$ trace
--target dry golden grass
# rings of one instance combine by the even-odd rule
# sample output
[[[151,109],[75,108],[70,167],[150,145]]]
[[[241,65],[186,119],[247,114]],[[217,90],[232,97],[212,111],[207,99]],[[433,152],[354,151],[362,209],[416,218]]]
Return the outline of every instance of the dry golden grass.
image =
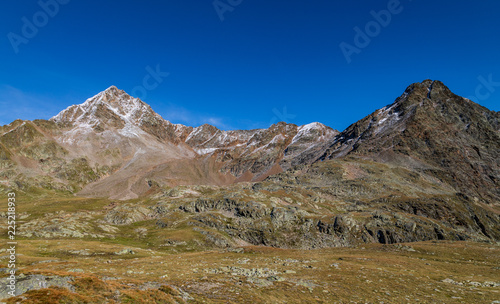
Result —
[[[482,286],[486,282],[500,283],[500,248],[499,244],[463,242],[423,242],[399,245],[366,244],[356,248],[336,248],[312,250],[277,249],[268,247],[248,246],[241,252],[226,250],[207,250],[201,234],[188,225],[189,214],[182,212],[172,212],[160,220],[167,224],[180,223],[166,228],[159,228],[155,218],[124,225],[115,225],[113,236],[93,239],[88,236],[81,238],[18,237],[18,273],[69,276],[73,278],[74,292],[56,287],[30,291],[21,296],[9,299],[8,303],[253,303],[490,303],[500,300],[500,287]],[[113,205],[122,204],[112,200],[82,198],[61,195],[54,199],[50,193],[37,193],[30,196],[18,196],[18,215],[29,214],[26,218],[17,220],[19,225],[34,219],[58,219],[60,224],[78,214],[93,214],[82,220],[95,227]],[[335,214],[344,207],[341,202],[325,200],[313,201],[314,193],[306,189],[289,193],[281,189],[274,191],[263,190],[263,195],[275,197],[277,203],[296,205],[297,200],[303,202],[302,208],[321,215]],[[126,205],[146,207],[156,205],[157,201],[150,199],[127,200]],[[223,196],[216,188],[196,189],[211,196]],[[353,212],[352,216],[361,218],[371,216],[370,212]],[[0,268],[7,266],[6,253],[1,253]],[[0,211],[5,211],[6,199],[0,199]],[[114,254],[130,248],[135,254]],[[250,191],[238,185],[241,194]],[[353,173],[357,177],[358,168],[349,168]],[[250,275],[258,270],[262,276]],[[4,239],[0,248],[7,248]],[[142,229],[148,232],[143,234],[138,233]],[[5,226],[0,231],[6,235]],[[369,167],[373,171],[379,167]]]
[[[245,247],[243,252],[212,251],[172,254],[140,248],[131,248],[137,253],[132,255],[116,255],[112,253],[126,248],[122,245],[97,241],[48,240],[24,240],[20,242],[18,264],[21,273],[66,276],[74,277],[75,292],[56,288],[29,291],[25,296],[10,299],[8,303],[112,303],[183,303],[181,291],[189,294],[191,298],[185,298],[188,303],[401,303],[489,303],[500,299],[500,287],[473,286],[469,282],[500,282],[500,245],[460,242],[426,242],[398,245],[385,245],[373,244],[358,248],[338,248],[303,251],[251,246]],[[244,269],[267,268],[275,274],[251,278],[237,271]],[[68,250],[75,251],[89,249],[90,255],[68,254]],[[451,279],[464,285],[443,282],[444,279]],[[5,267],[3,258],[0,267]]]

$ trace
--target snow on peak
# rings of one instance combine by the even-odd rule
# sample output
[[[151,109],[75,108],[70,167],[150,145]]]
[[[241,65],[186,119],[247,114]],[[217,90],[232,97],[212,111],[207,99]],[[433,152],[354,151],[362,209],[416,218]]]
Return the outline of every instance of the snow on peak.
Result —
[[[119,90],[116,86],[112,85],[110,87],[105,90],[106,91],[112,91]]]
[[[300,126],[297,129],[297,133],[295,137],[299,137],[307,135],[311,133],[316,130],[321,130],[325,128],[326,127],[322,124],[318,122],[315,122]]]
[[[300,126],[298,129],[299,129],[299,132],[308,132],[315,129],[319,129],[324,128],[324,125],[318,122],[313,122],[308,124]]]
[[[112,86],[107,89],[88,99],[83,103],[79,105],[72,105],[55,116],[50,119],[57,122],[68,122],[73,123],[84,122],[92,125],[93,124],[98,122],[99,118],[104,111],[108,110],[117,115],[122,121],[127,122],[131,120],[137,122],[146,114],[150,114],[155,116],[159,116],[158,114],[154,113],[150,107],[139,99],[132,97],[125,92],[119,89],[115,86]]]
[[[107,89],[88,99],[82,104],[71,106],[50,119],[56,122],[68,123],[74,126],[74,130],[88,131],[95,127],[105,125],[120,128],[119,133],[127,137],[136,137],[140,134],[145,133],[140,129],[143,122],[153,119],[157,121],[164,121],[163,118],[152,110],[150,106],[140,100],[129,95],[115,86],[112,86]]]
[[[332,137],[339,132],[328,127],[321,123],[317,122],[307,124],[298,127],[296,135],[294,136],[290,145],[301,143],[308,143],[311,138],[317,138],[314,140],[319,141],[323,140],[326,138]]]

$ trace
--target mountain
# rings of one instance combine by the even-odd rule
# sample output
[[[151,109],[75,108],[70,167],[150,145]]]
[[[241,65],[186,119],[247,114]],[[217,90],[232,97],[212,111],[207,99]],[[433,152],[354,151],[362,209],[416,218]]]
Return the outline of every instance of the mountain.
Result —
[[[421,83],[411,84],[394,103],[375,112],[350,126],[336,137],[333,143],[322,156],[322,160],[348,156],[353,156],[370,159],[380,162],[393,164],[431,175],[443,182],[451,185],[459,191],[485,203],[500,201],[500,113],[489,110],[465,98],[455,95],[440,81],[425,80]]]
[[[210,125],[193,127],[169,123],[140,100],[112,86],[81,104],[71,106],[49,120],[16,121],[0,128],[0,190],[5,198],[13,190],[16,194],[16,238],[22,238],[24,262],[18,265],[18,297],[6,301],[27,303],[78,302],[224,302],[267,301],[304,302],[319,301],[318,293],[330,304],[344,294],[352,302],[353,281],[370,292],[364,303],[386,293],[395,302],[441,297],[443,302],[490,302],[497,299],[492,288],[498,287],[498,243],[500,239],[500,114],[454,94],[442,82],[427,80],[411,85],[392,103],[339,132],[319,123],[298,126],[281,122],[264,129],[225,131]],[[0,298],[7,298],[8,282],[0,290]],[[0,228],[7,232],[7,212],[0,212],[5,220]],[[395,286],[389,294],[387,286]],[[352,247],[335,250],[331,247]]]
[[[137,198],[163,186],[192,185],[229,185],[237,182],[260,181],[274,174],[300,166],[337,158],[350,158],[367,159],[404,168],[430,176],[472,199],[485,203],[500,202],[500,113],[489,110],[465,98],[455,95],[440,81],[425,80],[411,85],[391,104],[354,123],[341,133],[319,123],[298,126],[281,122],[266,129],[225,131],[206,124],[195,128],[169,122],[153,111],[149,105],[113,86],[78,105],[72,105],[49,120],[22,121],[18,120],[0,128],[0,159],[2,184],[20,188],[39,187],[73,192],[79,195],[123,199]]]
[[[246,180],[261,180],[271,174],[280,172],[284,169],[288,169],[292,166],[303,163],[313,163],[321,154],[324,143],[330,141],[339,132],[319,123],[313,123],[299,127],[281,122],[266,129],[243,131],[222,131],[210,125],[203,125],[195,129],[187,136],[186,141],[199,155],[206,155],[217,158],[217,162],[223,163],[222,172],[228,172],[237,177],[239,181]]]
[[[171,123],[153,111],[149,105],[113,86],[80,104],[69,107],[47,121],[18,121],[3,127],[0,141],[4,143],[1,147],[6,170],[4,184],[13,184],[23,189],[30,186],[51,188],[75,192],[84,196],[107,197],[118,199],[131,199],[144,195],[157,186],[171,186],[192,184],[227,185],[235,182],[260,180],[298,163],[312,163],[322,152],[322,145],[333,138],[338,132],[319,123],[298,127],[292,124],[279,123],[267,129],[223,131],[207,124],[196,128]],[[23,142],[18,142],[19,133],[27,139]]]

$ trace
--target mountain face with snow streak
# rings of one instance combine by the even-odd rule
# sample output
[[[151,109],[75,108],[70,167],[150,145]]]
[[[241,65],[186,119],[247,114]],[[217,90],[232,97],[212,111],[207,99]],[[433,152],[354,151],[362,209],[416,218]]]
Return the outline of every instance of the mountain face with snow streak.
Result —
[[[500,113],[489,110],[467,99],[454,94],[440,81],[425,80],[421,83],[415,83],[407,87],[404,93],[390,105],[375,112],[350,126],[346,130],[339,134],[320,159],[324,160],[348,156],[366,158],[385,163],[389,163],[429,174],[471,196],[488,201],[500,201]]]
[[[292,160],[301,158],[304,163],[311,163],[319,156],[313,152],[322,150],[317,148],[322,146],[326,143],[331,141],[338,132],[320,123],[314,123],[299,127],[295,125],[281,122],[266,129],[229,131],[223,131],[209,125],[203,125],[192,130],[185,140],[200,156],[209,157],[214,157],[223,165],[222,170],[238,177],[245,175],[253,180],[257,180],[282,170],[290,168]]]
[[[336,158],[353,158],[366,159],[412,169],[447,183],[469,195],[488,200],[500,198],[500,115],[453,93],[439,81],[426,81],[409,86],[395,102],[354,123],[341,133],[317,122],[301,126],[280,122],[265,129],[224,131],[210,125],[193,127],[170,123],[152,110],[150,106],[113,86],[80,104],[71,106],[49,120],[17,121],[0,128],[0,183],[17,187],[42,187],[80,193],[80,195],[121,199],[136,198],[151,192],[155,187],[183,185],[227,185],[239,182],[255,182],[298,166],[305,166]]]
[[[122,135],[130,137],[136,137],[145,132],[161,140],[165,140],[176,141],[176,126],[165,120],[151,109],[151,107],[137,98],[132,97],[123,91],[113,86],[85,101],[83,104],[71,106],[49,120],[65,126],[72,126],[74,130],[82,130],[91,129],[98,133],[101,133],[107,130],[118,130]]]
[[[169,123],[140,100],[112,87],[80,104],[68,108],[49,120],[15,121],[0,128],[0,192],[7,194],[15,190],[21,209],[18,233],[27,242],[55,242],[50,246],[58,259],[63,255],[70,257],[68,267],[73,267],[74,253],[54,243],[87,241],[92,238],[97,252],[123,253],[109,246],[129,246],[153,256],[186,253],[197,260],[197,251],[226,252],[234,257],[233,249],[249,245],[301,250],[351,246],[359,247],[375,243],[390,244],[426,241],[415,248],[417,257],[437,239],[460,251],[464,241],[481,242],[484,250],[500,240],[500,115],[453,93],[440,82],[427,80],[409,86],[404,93],[391,104],[354,123],[340,133],[320,123],[312,123],[301,126],[281,122],[264,129],[224,131],[210,125],[193,127]],[[380,257],[380,249],[396,252],[410,246],[371,246]],[[182,290],[183,295],[200,295],[196,289]],[[95,256],[98,263],[102,256],[94,254],[83,258],[89,270],[88,258]],[[185,296],[165,299],[184,302]],[[52,274],[53,263],[48,263],[46,271]],[[174,295],[168,290],[161,288],[161,294]],[[45,294],[28,292],[37,299]],[[47,259],[45,250],[43,255],[29,259]],[[148,297],[160,294],[152,289]],[[72,300],[79,296],[68,292]]]
[[[224,131],[210,125],[203,125],[195,128],[169,122],[153,111],[149,105],[112,86],[106,90],[88,99],[82,104],[72,105],[47,121],[41,121],[15,123],[2,127],[4,139],[16,133],[27,133],[32,137],[12,149],[5,148],[5,154],[16,156],[7,160],[11,171],[10,175],[19,177],[19,172],[28,171],[27,176],[22,175],[28,184],[41,185],[40,179],[49,179],[55,188],[79,191],[79,195],[125,199],[136,198],[151,190],[152,185],[164,185],[171,186],[188,184],[226,185],[236,182],[261,180],[272,174],[288,169],[295,158],[301,158],[304,163],[311,163],[317,155],[313,153],[318,147],[331,140],[338,132],[318,123],[300,127],[292,124],[279,123],[267,129]],[[28,154],[22,152],[32,146],[36,152]],[[28,162],[31,169],[25,170]]]

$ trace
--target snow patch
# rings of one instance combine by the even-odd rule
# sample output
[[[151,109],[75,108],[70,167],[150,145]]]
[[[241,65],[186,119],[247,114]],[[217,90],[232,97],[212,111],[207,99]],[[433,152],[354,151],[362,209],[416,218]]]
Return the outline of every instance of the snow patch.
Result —
[[[274,144],[282,142],[286,139],[285,138],[282,134],[279,134],[275,136],[266,146],[272,144]]]
[[[317,129],[321,129],[323,126],[323,125],[317,122],[313,122],[299,127],[299,132],[307,132],[311,130]]]
[[[193,138],[199,134],[199,133],[203,131],[201,130],[204,129],[200,126],[201,127],[197,127],[193,129],[193,130],[188,136],[185,141],[187,142],[188,141],[192,138]]]
[[[290,145],[294,144],[295,143],[305,136],[306,136],[313,132],[311,131],[323,129],[324,127],[325,126],[320,123],[316,122],[312,122],[314,123],[307,124],[299,127],[298,130],[297,134],[294,136]]]
[[[202,155],[208,154],[212,153],[218,149],[219,148],[206,148],[202,149],[194,149],[197,154]]]

